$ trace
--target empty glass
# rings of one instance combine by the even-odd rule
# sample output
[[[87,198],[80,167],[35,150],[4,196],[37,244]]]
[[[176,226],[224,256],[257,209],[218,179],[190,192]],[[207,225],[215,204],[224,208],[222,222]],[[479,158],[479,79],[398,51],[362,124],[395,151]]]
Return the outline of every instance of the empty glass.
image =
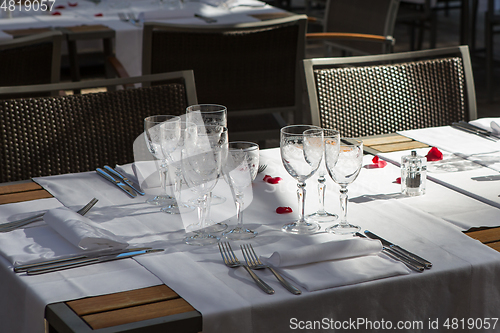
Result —
[[[223,168],[225,177],[232,189],[236,205],[238,223],[237,227],[223,234],[227,239],[236,240],[249,239],[256,236],[257,232],[244,227],[243,222],[244,196],[244,191],[252,187],[252,182],[256,177],[259,164],[259,148],[258,144],[250,142],[243,142],[230,142],[228,146],[228,156]]]
[[[357,177],[361,169],[363,157],[363,142],[351,139],[349,144],[346,140],[342,140],[340,144],[340,149],[337,160],[331,153],[331,150],[325,150],[326,162],[327,169],[333,181],[340,185],[340,202],[342,213],[339,223],[331,227],[327,228],[327,232],[338,234],[351,234],[359,231],[361,227],[347,223],[347,204],[348,200],[347,189],[348,184],[352,183]]]
[[[220,126],[198,126],[196,135],[186,136],[184,146],[182,153],[182,169],[184,177],[188,186],[194,190],[198,195],[197,203],[199,220],[197,225],[188,226],[187,230],[195,231],[195,235],[185,238],[187,244],[200,246],[212,244],[218,242],[219,238],[208,233],[206,224],[208,208],[210,204],[209,200],[209,194],[215,186],[221,173],[221,168],[225,160],[227,153],[227,128]]]
[[[170,115],[157,115],[153,116],[147,117],[144,120],[144,135],[147,147],[152,155],[160,161],[159,176],[162,189],[162,193],[159,195],[145,201],[154,205],[166,205],[174,199],[167,194],[166,190],[168,173],[168,167],[167,158],[164,152],[168,152],[177,145],[174,138],[169,138],[169,142],[164,143],[165,147],[162,146],[162,129],[169,129],[176,136],[178,133],[177,141],[180,135],[180,125],[181,117]]]
[[[323,157],[324,153],[323,130],[319,127],[308,125],[294,125],[281,128],[281,133],[280,146],[282,162],[287,172],[298,181],[298,188],[297,192],[299,209],[298,208],[299,219],[293,223],[287,224],[282,227],[282,231],[295,234],[311,234],[317,232],[320,228],[319,224],[314,221],[306,221],[304,217],[306,186],[305,181],[311,177],[317,170]]]
[[[319,207],[317,212],[308,215],[305,219],[315,221],[321,223],[331,222],[335,221],[338,217],[336,214],[325,211],[325,205],[326,179],[325,177],[326,173],[326,169],[325,160],[323,160],[320,165],[317,172],[318,174],[318,187]],[[329,158],[331,159],[331,163],[335,163],[338,157],[339,149],[340,135],[337,130],[329,129],[323,129],[324,143],[325,147],[325,151],[329,149]]]

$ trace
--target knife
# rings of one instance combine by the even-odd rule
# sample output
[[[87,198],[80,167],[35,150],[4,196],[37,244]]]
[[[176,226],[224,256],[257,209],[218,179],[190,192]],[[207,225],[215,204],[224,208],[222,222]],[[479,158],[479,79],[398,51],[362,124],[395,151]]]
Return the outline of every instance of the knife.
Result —
[[[29,263],[30,264],[17,265],[13,267],[14,272],[18,273],[27,271],[30,268],[40,267],[50,265],[61,263],[67,263],[78,260],[89,258],[94,258],[99,256],[108,255],[116,255],[121,254],[138,251],[147,250],[152,249],[149,247],[143,247],[141,248],[133,248],[121,250],[108,251],[97,253],[96,252],[89,254],[83,254],[60,258],[55,259]]]
[[[136,197],[137,195],[130,186],[122,182],[117,180],[111,175],[106,172],[102,169],[97,167],[96,171],[99,175],[111,182],[113,183],[125,192],[132,197]]]
[[[424,266],[412,259],[406,256],[401,254],[386,246],[383,246],[382,252],[393,259],[401,262],[411,269],[416,271],[419,272],[423,272],[425,268],[424,267]],[[363,238],[367,238],[366,236],[358,232],[356,232],[356,236]]]
[[[93,264],[111,261],[122,259],[130,258],[136,256],[150,253],[161,252],[165,249],[148,249],[146,250],[134,251],[117,254],[101,256],[97,257],[87,258],[80,259],[69,262],[58,263],[50,265],[46,265],[41,267],[30,268],[26,270],[27,275],[35,275],[67,269],[79,267]]]
[[[107,165],[105,165],[104,168],[109,172],[114,175],[118,177],[122,180],[128,185],[136,192],[140,195],[145,195],[145,193],[140,190],[139,187],[134,184],[131,180],[124,176],[120,173],[114,169]]]
[[[451,126],[456,129],[464,131],[468,133],[477,135],[484,138],[495,142],[499,140],[496,138],[484,133],[472,128],[467,127],[462,124],[458,123],[452,123],[452,125]]]
[[[432,263],[427,260],[422,258],[417,255],[410,252],[382,238],[367,230],[364,231],[365,235],[373,239],[377,239],[381,241],[383,245],[391,249],[396,252],[406,256],[417,262],[421,265],[425,267],[426,269],[430,269],[432,267]]]

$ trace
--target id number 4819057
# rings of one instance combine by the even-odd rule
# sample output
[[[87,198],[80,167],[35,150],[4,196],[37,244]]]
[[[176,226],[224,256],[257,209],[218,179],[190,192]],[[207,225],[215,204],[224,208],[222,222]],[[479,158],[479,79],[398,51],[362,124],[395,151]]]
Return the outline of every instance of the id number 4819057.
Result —
[[[54,5],[56,0],[0,0],[0,10],[4,11],[8,11],[12,12],[16,10],[17,6],[21,11],[51,11]]]

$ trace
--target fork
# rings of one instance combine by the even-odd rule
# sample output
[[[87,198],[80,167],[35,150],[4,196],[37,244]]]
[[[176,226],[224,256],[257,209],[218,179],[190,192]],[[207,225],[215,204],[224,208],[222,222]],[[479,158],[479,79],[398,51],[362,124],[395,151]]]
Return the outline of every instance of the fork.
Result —
[[[258,169],[258,173],[259,173],[263,172],[267,167],[267,164],[261,164],[263,165],[259,165]]]
[[[256,254],[251,244],[244,244],[240,246],[244,257],[247,264],[250,268],[255,270],[268,268],[274,275],[278,280],[287,290],[296,295],[300,295],[302,293],[299,289],[292,285],[287,281],[272,267],[268,265],[262,263]]]
[[[42,220],[45,213],[41,213],[34,216],[15,221],[3,224],[0,227],[0,232],[8,232],[38,221]],[[94,198],[92,200],[79,210],[78,209],[77,213],[83,216],[98,202],[98,199]]]
[[[268,294],[274,294],[275,291],[255,274],[247,265],[240,263],[240,262],[235,255],[229,243],[227,242],[218,243],[218,246],[225,265],[231,268],[244,267],[256,283],[262,290]]]

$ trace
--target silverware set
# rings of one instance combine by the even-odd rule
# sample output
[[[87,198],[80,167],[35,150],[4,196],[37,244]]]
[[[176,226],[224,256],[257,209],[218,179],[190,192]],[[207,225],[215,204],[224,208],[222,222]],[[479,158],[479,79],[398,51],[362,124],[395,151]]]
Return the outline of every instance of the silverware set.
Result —
[[[30,217],[25,218],[11,222],[5,223],[0,225],[0,232],[9,232],[25,226],[35,222],[43,221],[43,215],[46,213],[41,213]],[[79,210],[78,209],[77,213],[83,216],[99,201],[94,197],[92,200]]]
[[[476,135],[492,141],[496,142],[500,140],[500,136],[495,134],[480,127],[476,126],[464,121],[460,121],[458,122],[454,122],[451,126],[456,129],[464,131],[471,134],[475,134]]]
[[[288,282],[275,270],[271,266],[265,265],[258,258],[251,244],[241,245],[240,247],[246,263],[244,264],[239,261],[234,252],[229,242],[220,242],[218,245],[222,258],[226,266],[231,268],[244,267],[258,286],[265,292],[268,294],[275,294],[275,290],[266,283],[251,270],[256,270],[269,268],[278,280],[287,290],[296,295],[300,295],[301,291],[297,288]]]
[[[114,184],[119,188],[132,197],[136,197],[138,193],[140,195],[145,195],[145,193],[140,190],[140,188],[129,179],[125,176],[114,169],[106,165],[104,169],[100,168],[97,168],[96,171],[100,176]]]
[[[432,263],[425,259],[392,243],[373,233],[365,229],[364,235],[358,232],[354,235],[363,238],[367,238],[376,239],[382,242],[383,248],[382,252],[384,253],[393,259],[401,262],[411,269],[418,272],[422,272],[426,269],[430,269],[432,267]]]
[[[119,19],[124,22],[127,22],[139,27],[142,26],[142,23],[134,13],[127,13],[119,12],[118,15]]]

